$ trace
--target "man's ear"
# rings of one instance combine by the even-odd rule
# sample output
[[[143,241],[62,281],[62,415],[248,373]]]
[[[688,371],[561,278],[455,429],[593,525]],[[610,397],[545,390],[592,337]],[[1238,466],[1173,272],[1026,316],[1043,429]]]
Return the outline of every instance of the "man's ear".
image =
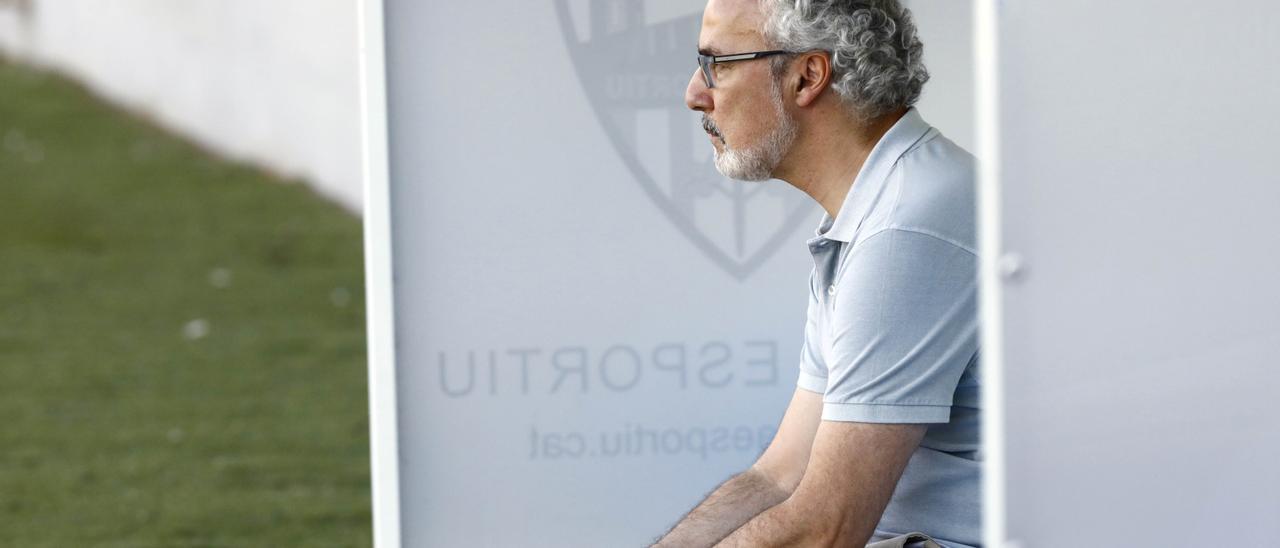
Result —
[[[814,102],[830,84],[831,76],[831,66],[829,54],[825,52],[814,51],[804,53],[795,61],[798,71],[798,79],[794,80],[796,96],[795,100],[798,107],[806,107]]]

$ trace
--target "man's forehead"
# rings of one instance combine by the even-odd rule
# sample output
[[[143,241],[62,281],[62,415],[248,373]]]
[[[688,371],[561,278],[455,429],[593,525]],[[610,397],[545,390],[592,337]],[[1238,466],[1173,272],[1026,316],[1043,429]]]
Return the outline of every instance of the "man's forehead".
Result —
[[[704,11],[698,49],[705,53],[718,54],[733,53],[725,48],[732,49],[745,45],[756,45],[764,42],[760,32],[763,21],[759,0],[710,0]]]

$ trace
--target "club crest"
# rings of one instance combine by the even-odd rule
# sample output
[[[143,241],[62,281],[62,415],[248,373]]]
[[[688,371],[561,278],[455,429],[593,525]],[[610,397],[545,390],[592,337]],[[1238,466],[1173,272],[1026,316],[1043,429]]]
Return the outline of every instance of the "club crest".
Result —
[[[805,196],[782,182],[747,183],[730,180],[715,170],[712,147],[700,125],[700,115],[687,109],[683,98],[687,83],[694,72],[701,13],[692,2],[688,13],[646,14],[646,2],[639,0],[554,0],[566,47],[588,99],[611,144],[646,194],[674,225],[708,258],[736,279],[744,280],[760,267],[815,210]]]

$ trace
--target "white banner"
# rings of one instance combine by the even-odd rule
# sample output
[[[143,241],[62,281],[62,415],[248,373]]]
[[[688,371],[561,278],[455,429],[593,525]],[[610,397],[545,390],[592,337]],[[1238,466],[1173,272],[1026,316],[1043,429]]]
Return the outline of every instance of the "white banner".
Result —
[[[698,116],[684,107],[683,92],[694,71],[702,1],[421,2],[386,0],[366,11],[366,47],[385,47],[385,112],[381,110],[381,55],[365,52],[371,119],[369,233],[375,504],[380,546],[640,546],[660,534],[718,483],[748,466],[769,442],[794,387],[812,259],[804,244],[821,215],[811,199],[782,182],[738,183],[718,175]],[[968,94],[945,116],[964,126],[957,142],[969,140]],[[952,57],[968,64],[967,31],[958,35]],[[388,144],[378,149],[383,112]],[[389,332],[394,304],[394,355]]]

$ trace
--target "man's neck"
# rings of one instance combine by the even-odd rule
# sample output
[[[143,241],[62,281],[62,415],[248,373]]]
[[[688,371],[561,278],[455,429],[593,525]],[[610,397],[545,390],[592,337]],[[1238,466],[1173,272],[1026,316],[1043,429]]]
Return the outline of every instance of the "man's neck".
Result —
[[[774,177],[785,181],[804,192],[818,202],[831,217],[836,217],[857,176],[871,152],[883,136],[907,111],[904,109],[864,123],[846,117],[820,117],[810,120],[809,128],[802,128],[785,160],[774,173]]]

